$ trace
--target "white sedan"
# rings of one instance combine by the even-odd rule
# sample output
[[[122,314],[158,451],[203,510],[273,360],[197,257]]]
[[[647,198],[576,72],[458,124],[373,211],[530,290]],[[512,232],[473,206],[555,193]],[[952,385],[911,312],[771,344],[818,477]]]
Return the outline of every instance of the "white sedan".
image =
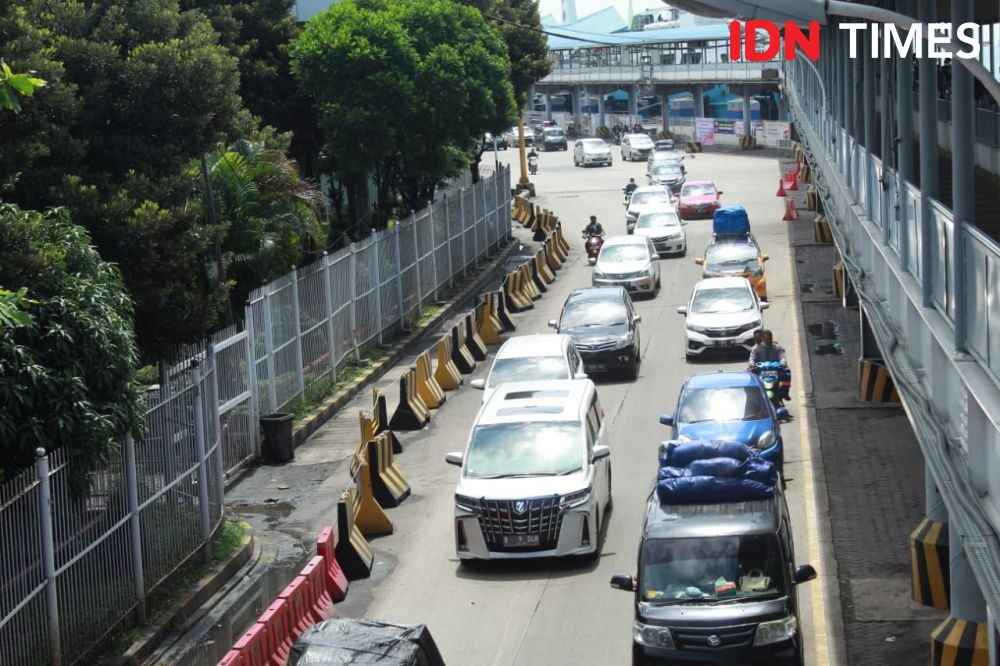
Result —
[[[722,277],[703,280],[696,284],[688,305],[677,308],[677,312],[685,316],[685,355],[690,358],[714,349],[740,347],[749,350],[753,344],[754,333],[762,327],[762,310],[769,308],[768,302],[761,302],[747,279],[742,277]]]
[[[580,166],[585,167],[592,164],[612,166],[612,156],[610,147],[604,140],[597,138],[590,138],[586,139],[577,140],[574,145],[574,166]]]
[[[487,378],[471,380],[470,385],[474,388],[484,390],[483,403],[487,402],[491,395],[503,383],[517,381],[553,380],[562,379],[586,379],[583,363],[569,335],[561,334],[537,334],[512,337],[505,342],[498,351]]]
[[[631,293],[645,293],[654,298],[660,286],[660,270],[657,260],[658,254],[649,238],[638,236],[619,236],[607,239],[602,247],[592,274],[592,286],[597,287],[621,286]]]
[[[678,254],[683,257],[686,253],[686,233],[683,227],[684,223],[674,208],[670,205],[648,210],[639,215],[633,232],[635,236],[643,236],[649,238],[652,242],[656,251],[661,257],[667,254]]]

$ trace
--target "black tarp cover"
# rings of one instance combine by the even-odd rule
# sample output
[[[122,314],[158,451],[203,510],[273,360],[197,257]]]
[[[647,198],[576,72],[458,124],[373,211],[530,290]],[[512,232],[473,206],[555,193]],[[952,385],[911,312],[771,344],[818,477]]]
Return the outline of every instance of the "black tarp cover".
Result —
[[[289,666],[310,666],[350,664],[388,666],[446,666],[426,625],[409,625],[364,619],[336,618],[318,623],[309,628],[296,641],[290,651]]]

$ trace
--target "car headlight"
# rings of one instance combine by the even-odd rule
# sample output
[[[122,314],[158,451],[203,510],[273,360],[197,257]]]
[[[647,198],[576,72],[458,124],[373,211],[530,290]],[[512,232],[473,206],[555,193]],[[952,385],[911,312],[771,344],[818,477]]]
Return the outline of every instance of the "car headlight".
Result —
[[[697,333],[704,334],[708,334],[708,329],[704,327],[696,326],[688,326],[687,328],[692,331]]]
[[[767,645],[790,639],[794,636],[797,630],[797,619],[793,614],[777,620],[764,622],[759,625],[756,632],[754,642],[754,646],[760,646]]]
[[[666,627],[652,626],[635,621],[633,625],[633,636],[634,642],[644,646],[673,649],[675,647],[670,630]]]
[[[472,513],[478,513],[480,505],[479,500],[475,498],[456,494],[455,497],[456,507],[460,510]]]
[[[599,279],[605,279],[606,277],[605,273],[595,269],[592,274],[594,278]]]
[[[591,492],[591,488],[590,487],[565,495],[560,498],[560,507],[564,509],[571,509],[586,504],[590,501]]]
[[[616,338],[616,349],[620,349],[631,345],[634,339],[633,335],[634,334],[630,331]]]
[[[763,325],[761,319],[753,322],[746,324],[740,327],[739,332],[742,333],[753,330]]]
[[[649,265],[643,269],[639,271],[638,275],[641,277],[651,277],[653,273],[652,269],[652,265]]]
[[[769,430],[762,434],[757,441],[757,448],[762,450],[770,448],[775,444],[776,440],[774,432]]]

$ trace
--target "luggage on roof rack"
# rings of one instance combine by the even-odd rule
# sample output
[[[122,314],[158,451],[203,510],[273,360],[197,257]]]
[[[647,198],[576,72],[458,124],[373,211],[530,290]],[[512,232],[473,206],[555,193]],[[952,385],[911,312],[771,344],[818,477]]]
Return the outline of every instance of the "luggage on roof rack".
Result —
[[[749,236],[751,232],[749,220],[746,210],[743,206],[730,206],[717,209],[713,216],[713,234],[716,236]]]
[[[772,498],[780,476],[772,462],[759,457],[756,451],[739,442],[731,441],[669,441],[661,444],[659,454],[660,468],[657,475],[656,490],[660,502],[666,504],[735,502]]]

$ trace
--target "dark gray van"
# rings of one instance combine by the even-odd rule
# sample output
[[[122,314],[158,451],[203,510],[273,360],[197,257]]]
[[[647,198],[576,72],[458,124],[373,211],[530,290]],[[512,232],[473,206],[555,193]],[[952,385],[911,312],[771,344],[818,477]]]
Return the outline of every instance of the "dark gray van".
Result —
[[[770,499],[712,504],[661,504],[654,489],[648,501],[638,559],[638,578],[622,573],[612,577],[611,586],[635,593],[636,600],[633,630],[633,665],[694,662],[803,665],[803,651],[795,586],[816,577],[812,565],[795,566],[790,522],[784,496],[778,488]]]

